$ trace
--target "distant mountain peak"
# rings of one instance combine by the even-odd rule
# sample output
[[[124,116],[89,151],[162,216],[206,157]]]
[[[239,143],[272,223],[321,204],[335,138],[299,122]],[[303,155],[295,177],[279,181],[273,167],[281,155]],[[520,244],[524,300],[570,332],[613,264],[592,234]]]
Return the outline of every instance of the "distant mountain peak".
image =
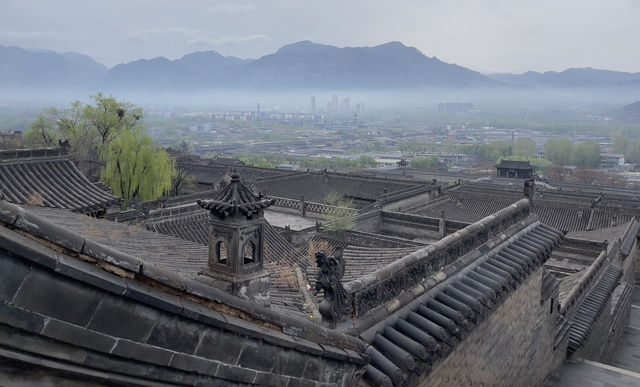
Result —
[[[309,40],[304,40],[302,41],[296,42],[285,45],[278,49],[275,54],[296,53],[305,53],[322,49],[333,48],[337,48],[333,46],[316,43]]]

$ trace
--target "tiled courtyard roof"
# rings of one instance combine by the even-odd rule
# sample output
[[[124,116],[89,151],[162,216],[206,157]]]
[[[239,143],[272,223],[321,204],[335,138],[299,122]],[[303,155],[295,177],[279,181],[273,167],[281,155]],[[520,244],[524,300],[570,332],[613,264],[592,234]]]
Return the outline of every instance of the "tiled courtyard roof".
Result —
[[[264,179],[255,183],[256,189],[261,192],[266,191],[266,195],[299,199],[302,195],[307,201],[323,203],[326,195],[333,192],[346,196],[369,201],[374,201],[380,196],[422,185],[424,183],[419,183],[394,179],[387,179],[331,173],[321,174],[323,173],[308,172],[310,173],[295,174]]]
[[[595,230],[614,226],[631,221],[634,216],[640,215],[640,206],[629,199],[621,200],[597,201],[597,195],[545,191],[537,194],[532,207],[532,212],[538,215],[543,223],[555,229],[567,231],[576,231]],[[522,194],[503,187],[492,189],[488,188],[488,184],[474,184],[445,192],[441,199],[412,208],[409,212],[431,217],[439,217],[443,210],[446,219],[470,223],[489,215],[515,202],[521,198]]]

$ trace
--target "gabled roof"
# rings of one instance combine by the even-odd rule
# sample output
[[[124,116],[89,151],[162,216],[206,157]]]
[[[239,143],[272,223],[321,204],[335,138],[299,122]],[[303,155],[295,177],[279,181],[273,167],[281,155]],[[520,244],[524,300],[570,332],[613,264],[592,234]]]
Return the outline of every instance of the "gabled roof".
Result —
[[[22,158],[0,160],[0,198],[16,204],[27,204],[39,206],[68,209],[75,212],[86,213],[96,212],[115,206],[119,206],[121,199],[107,192],[90,182],[76,167],[71,160],[64,156],[54,157]]]

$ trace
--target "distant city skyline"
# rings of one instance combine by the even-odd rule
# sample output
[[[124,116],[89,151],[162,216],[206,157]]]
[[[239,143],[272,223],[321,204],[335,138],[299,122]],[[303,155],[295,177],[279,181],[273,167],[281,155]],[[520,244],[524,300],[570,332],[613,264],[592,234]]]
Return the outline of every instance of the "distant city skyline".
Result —
[[[574,66],[633,72],[640,71],[640,15],[640,0],[614,0],[606,2],[591,0],[557,2],[548,0],[488,1],[463,0],[454,2],[438,0],[428,2],[413,0],[400,2],[380,1],[339,2],[334,0],[303,2],[291,0],[218,1],[190,0],[182,2],[142,0],[132,1],[114,0],[85,2],[77,0],[52,1],[40,0],[5,0],[0,7],[0,45],[16,45],[30,49],[46,49],[60,52],[73,51],[88,55],[109,67],[134,60],[161,56],[176,59],[190,52],[209,50],[242,58],[257,58],[271,53],[284,45],[302,40],[338,46],[373,46],[391,41],[399,41],[431,56],[485,73],[537,71],[561,71]]]

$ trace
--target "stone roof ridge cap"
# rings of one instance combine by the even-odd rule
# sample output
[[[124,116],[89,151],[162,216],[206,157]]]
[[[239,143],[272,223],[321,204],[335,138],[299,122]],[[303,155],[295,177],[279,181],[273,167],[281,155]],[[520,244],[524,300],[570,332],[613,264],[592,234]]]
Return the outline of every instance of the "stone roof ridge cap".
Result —
[[[61,146],[56,147],[32,148],[0,150],[0,160],[13,160],[18,159],[41,158],[43,159],[47,158],[51,158],[63,156],[67,156],[68,148]],[[34,156],[34,152],[36,155]],[[12,156],[14,157],[7,157]]]
[[[393,262],[378,269],[374,272],[366,276],[347,282],[347,284],[354,283],[360,279],[366,277],[365,286],[373,285],[378,281],[386,279],[396,274],[400,271],[429,256],[439,250],[444,249],[469,236],[485,228],[490,224],[507,217],[523,208],[530,207],[530,202],[528,198],[524,198],[480,220],[437,241],[430,245],[406,255]],[[376,277],[374,281],[372,277]]]
[[[71,161],[69,155],[62,154],[60,155],[43,155],[26,157],[10,158],[0,158],[0,164],[14,164],[18,163],[22,164],[33,163],[37,163],[62,160],[67,160]]]
[[[0,200],[0,221],[22,231],[60,246],[70,251],[106,261],[114,265],[130,271],[139,272],[142,260],[138,258],[121,251],[92,240],[49,221],[45,218],[30,211],[18,205]]]
[[[274,181],[278,181],[292,178],[304,175],[311,174],[320,174],[317,172],[312,171],[308,172],[306,170],[298,172],[278,174],[271,176],[260,177],[260,183],[262,183]],[[272,168],[262,168],[265,170],[280,171],[284,171]],[[254,167],[257,168],[259,167]]]
[[[401,179],[392,177],[382,176],[371,176],[363,174],[356,173],[352,173],[336,172],[327,171],[326,174],[329,175],[333,175],[339,177],[344,177],[354,179],[364,179],[372,181],[394,183],[398,183],[411,186],[409,188],[419,187],[423,186],[425,182],[421,182],[410,180]],[[431,183],[430,181],[425,183]]]
[[[581,298],[581,294],[586,294],[590,287],[589,285],[599,278],[601,273],[603,273],[607,262],[607,254],[606,250],[602,250],[598,256],[589,267],[585,270],[582,277],[568,293],[561,307],[561,312],[563,314],[577,303]]]
[[[624,235],[620,249],[623,254],[628,256],[630,254],[631,250],[640,230],[640,223],[635,216],[629,223],[625,230]]]

